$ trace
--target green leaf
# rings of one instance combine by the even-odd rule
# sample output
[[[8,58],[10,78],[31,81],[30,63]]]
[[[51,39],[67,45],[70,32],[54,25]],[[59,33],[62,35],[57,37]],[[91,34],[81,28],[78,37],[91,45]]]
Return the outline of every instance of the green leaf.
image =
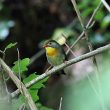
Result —
[[[45,87],[43,83],[47,81],[48,77],[46,78],[45,78],[42,80],[32,85],[28,90],[30,93],[32,97],[32,98],[34,101],[35,102],[39,100],[38,91],[40,88]],[[28,83],[29,82],[39,76],[40,75],[37,75],[34,73],[32,74],[28,77],[23,80],[24,84]]]
[[[37,75],[34,73],[32,74],[23,80],[24,84],[25,84],[29,82],[38,76],[39,75]]]
[[[51,108],[47,108],[49,107],[44,106],[40,103],[36,103],[36,107],[37,106],[39,110],[54,110]]]
[[[35,90],[39,89],[43,87],[45,87],[43,83],[47,81],[48,80],[48,76],[47,78],[45,78],[38,82],[34,84],[30,87],[31,90]],[[32,74],[28,77],[23,80],[24,84],[28,83],[29,82],[35,78],[39,76],[40,75],[36,75],[35,73],[33,74]]]
[[[38,91],[39,90],[34,90],[28,89],[29,92],[34,102],[37,102],[39,100]]]
[[[5,52],[8,48],[9,49],[15,46],[17,43],[12,43],[8,44],[5,48]]]
[[[104,12],[101,10],[99,11],[98,12],[95,16],[95,19],[98,21],[102,21],[102,20],[104,16]]]
[[[20,73],[22,73],[28,70],[27,66],[29,65],[30,59],[28,58],[23,58],[25,59],[18,61],[20,62],[16,61],[14,62],[14,66],[12,68],[13,71],[18,74],[19,72],[19,68],[20,68]],[[20,64],[20,65],[17,64],[21,63]],[[18,66],[19,66],[19,67],[18,67]]]
[[[90,13],[91,15],[91,13],[93,10],[92,6],[91,8],[87,8],[89,9],[83,11],[82,14],[83,18],[86,18]]]

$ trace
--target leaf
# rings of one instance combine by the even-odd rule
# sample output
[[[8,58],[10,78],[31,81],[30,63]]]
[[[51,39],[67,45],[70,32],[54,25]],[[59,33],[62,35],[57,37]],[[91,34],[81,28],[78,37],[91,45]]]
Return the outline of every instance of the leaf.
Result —
[[[8,48],[9,49],[15,46],[17,43],[12,43],[8,44],[5,48],[5,52]]]
[[[31,86],[28,90],[32,97],[32,98],[34,101],[35,102],[39,100],[38,91],[40,88],[45,87],[43,83],[47,81],[48,78],[46,78],[38,82]],[[32,74],[28,77],[23,80],[24,84],[28,83],[29,82],[35,78],[39,76],[34,73]]]
[[[37,102],[39,100],[38,91],[39,90],[34,90],[28,89],[29,92],[34,102]]]
[[[47,81],[49,79],[47,78],[49,77],[45,78],[31,86],[30,89],[33,90],[37,90],[43,87],[45,87],[43,83]],[[40,75],[37,75],[34,73],[32,74],[28,77],[23,80],[24,84],[25,84],[29,82],[35,78],[39,76]]]
[[[14,62],[14,66],[12,68],[13,71],[18,74],[19,73],[19,69],[20,68],[20,74],[21,73],[22,73],[28,70],[27,66],[29,65],[30,59],[28,58],[24,58],[24,59],[19,61],[18,63],[18,61],[16,61]],[[20,67],[19,67],[18,68],[18,64],[20,63]]]
[[[104,12],[102,10],[98,11],[99,12],[95,15],[95,19],[98,21],[101,21],[102,22],[103,17],[104,19]]]
[[[88,8],[88,10],[84,10],[82,13],[83,18],[86,18],[93,10],[92,6],[91,8]]]
[[[47,108],[49,107],[44,106],[40,103],[36,103],[36,107],[37,106],[39,110],[54,110],[51,108]]]

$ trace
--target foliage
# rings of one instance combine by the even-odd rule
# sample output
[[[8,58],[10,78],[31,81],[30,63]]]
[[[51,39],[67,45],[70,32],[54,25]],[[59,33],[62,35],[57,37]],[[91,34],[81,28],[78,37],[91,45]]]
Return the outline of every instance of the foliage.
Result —
[[[16,43],[11,43],[9,44],[5,47],[4,52],[6,52],[6,50],[10,49],[18,44]]]
[[[36,104],[39,102],[39,95],[38,94],[39,90],[43,87],[44,87],[46,86],[42,83],[45,83],[48,79],[48,77],[34,84],[30,87],[28,89],[29,93],[30,93],[33,100]],[[20,65],[20,67],[18,66],[18,61],[14,62],[14,67],[13,65],[12,70],[16,73],[18,73],[19,71],[19,67],[20,69],[20,71],[22,74],[23,72],[28,70],[27,66],[29,65],[29,58],[25,58],[19,61]],[[14,99],[13,102],[13,106],[14,110],[18,109],[24,102],[25,104],[25,100],[24,96],[20,95],[19,95],[18,99]],[[35,78],[39,76],[40,75],[36,75],[36,73],[33,73],[27,77],[23,79],[23,83],[26,84],[28,83]],[[39,110],[50,110],[52,109],[47,109],[49,108],[43,106],[39,103],[38,106],[39,104]]]
[[[48,107],[41,105],[43,104],[38,103],[36,104],[39,110],[54,110],[50,108],[46,108]]]
[[[17,75],[19,72],[19,68],[20,70],[20,72],[21,74],[29,69],[27,67],[29,64],[30,59],[29,58],[25,58],[19,61],[15,61],[14,63],[14,67],[13,65],[12,69]],[[19,65],[19,63],[20,63],[20,64]]]
[[[48,78],[46,78],[34,84],[28,89],[34,101],[37,102],[39,100],[38,91],[40,88],[45,87],[45,85],[43,83],[47,81]],[[40,75],[37,75],[34,73],[32,74],[28,77],[23,80],[24,84],[29,83],[29,81],[30,81],[39,76]]]

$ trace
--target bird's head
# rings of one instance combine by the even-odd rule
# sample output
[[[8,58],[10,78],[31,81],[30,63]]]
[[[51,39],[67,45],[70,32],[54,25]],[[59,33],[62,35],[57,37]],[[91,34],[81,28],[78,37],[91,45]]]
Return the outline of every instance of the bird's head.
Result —
[[[59,48],[60,45],[54,40],[50,40],[46,42],[43,47],[45,48],[50,47],[55,48]]]
[[[52,56],[56,55],[60,47],[60,46],[57,42],[53,40],[50,40],[46,42],[44,46],[43,46],[46,50],[47,55]]]

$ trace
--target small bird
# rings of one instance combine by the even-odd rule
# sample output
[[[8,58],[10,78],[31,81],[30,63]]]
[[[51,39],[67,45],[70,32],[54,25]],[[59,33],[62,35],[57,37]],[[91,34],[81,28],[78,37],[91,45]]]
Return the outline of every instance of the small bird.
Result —
[[[64,63],[64,62],[66,59],[66,55],[64,51],[62,46],[54,40],[50,40],[42,47],[44,47],[46,51],[46,55],[48,62],[51,66],[57,66],[63,63]],[[64,71],[63,74],[65,74]]]

